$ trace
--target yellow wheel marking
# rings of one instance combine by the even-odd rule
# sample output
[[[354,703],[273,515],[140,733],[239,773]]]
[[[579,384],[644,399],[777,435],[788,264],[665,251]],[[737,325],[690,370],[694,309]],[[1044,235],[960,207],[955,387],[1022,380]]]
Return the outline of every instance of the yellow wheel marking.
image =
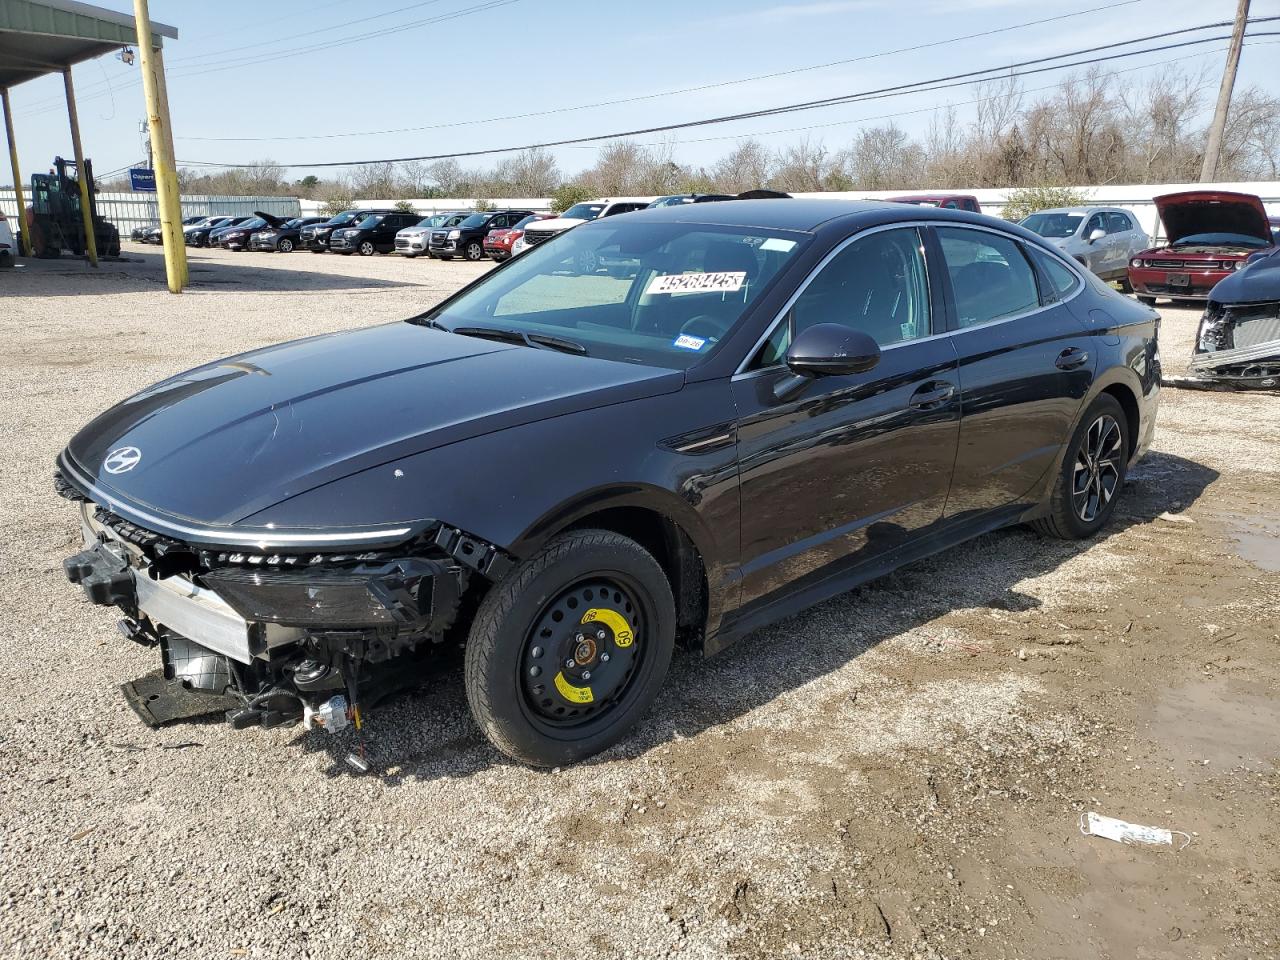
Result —
[[[634,643],[634,635],[628,623],[622,615],[616,611],[608,608],[590,608],[584,613],[581,623],[585,624],[597,621],[604,623],[613,631],[615,646],[624,649],[628,648]]]
[[[591,687],[577,687],[571,684],[565,677],[563,672],[558,672],[554,680],[556,688],[565,699],[575,703],[588,704],[594,702],[594,695]]]

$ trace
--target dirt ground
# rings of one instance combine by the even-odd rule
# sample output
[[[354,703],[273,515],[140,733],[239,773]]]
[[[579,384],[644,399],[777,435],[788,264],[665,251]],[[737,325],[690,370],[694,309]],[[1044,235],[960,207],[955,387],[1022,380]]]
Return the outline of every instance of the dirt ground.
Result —
[[[376,711],[365,730],[376,773],[358,777],[341,763],[352,740],[293,730],[235,732],[212,720],[149,730],[126,707],[117,686],[154,668],[154,654],[121,640],[110,611],[89,605],[60,571],[80,537],[71,507],[51,491],[53,458],[70,435],[96,412],[146,384],[204,360],[296,336],[395,319],[426,307],[484,268],[464,263],[210,252],[193,255],[191,292],[167,295],[156,249],[126,245],[126,264],[39,263],[0,273],[0,650],[0,956],[19,958],[657,958],[1275,958],[1280,950],[1280,397],[1164,391],[1154,449],[1129,479],[1113,525],[1092,543],[1058,543],[1012,528],[918,564],[754,635],[713,660],[679,655],[664,693],[637,735],[592,763],[541,773],[505,762],[470,724],[457,665],[444,666],[430,687]],[[1186,832],[1173,847],[1128,846],[1080,833],[1084,811]],[[1162,307],[1165,369],[1183,371],[1197,314]]]

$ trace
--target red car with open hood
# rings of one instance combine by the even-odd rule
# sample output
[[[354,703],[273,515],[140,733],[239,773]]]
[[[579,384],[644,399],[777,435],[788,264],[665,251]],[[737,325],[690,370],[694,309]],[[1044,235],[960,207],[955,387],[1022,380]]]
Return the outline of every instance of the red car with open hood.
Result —
[[[1128,279],[1139,300],[1151,306],[1161,296],[1177,300],[1205,300],[1213,286],[1242,266],[1248,257],[1275,244],[1265,208],[1258,196],[1224,191],[1191,191],[1154,197],[1166,238],[1164,245],[1143,251],[1129,260]]]

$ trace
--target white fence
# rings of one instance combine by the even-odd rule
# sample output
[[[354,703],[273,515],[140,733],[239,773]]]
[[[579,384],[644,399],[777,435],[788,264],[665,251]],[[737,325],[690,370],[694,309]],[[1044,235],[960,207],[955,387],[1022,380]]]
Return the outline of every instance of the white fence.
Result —
[[[218,215],[242,216],[262,211],[283,217],[295,217],[300,215],[299,200],[289,197],[272,197],[194,195],[182,197],[182,217]],[[127,238],[133,227],[159,222],[158,202],[153,194],[122,192],[100,192],[95,197],[99,215],[116,225],[122,236]],[[7,217],[16,217],[18,213],[14,190],[0,188],[0,209]],[[29,192],[24,190],[24,200],[29,206],[31,202]]]
[[[1259,195],[1271,216],[1280,216],[1280,180],[1237,183],[1081,186],[1072,188],[1088,196],[1090,203],[1124,208],[1132,211],[1149,235],[1159,236],[1158,219],[1153,201],[1156,196],[1190,190],[1221,190]],[[259,210],[281,216],[319,216],[325,203],[315,200],[280,197],[185,196],[182,201],[183,216],[222,214],[247,215]],[[159,220],[155,196],[133,193],[100,193],[97,197],[100,213],[118,226],[125,237],[132,227]],[[851,199],[880,199],[926,193],[960,193],[975,195],[986,213],[999,217],[1011,188],[974,188],[958,186],[926,190],[864,191],[798,193],[794,196]],[[474,208],[479,198],[409,199],[415,212],[423,214]],[[550,211],[551,198],[484,198],[492,208],[526,209],[541,212]],[[0,211],[11,217],[17,213],[13,190],[0,189]],[[354,202],[357,208],[391,208],[397,200],[360,200]]]

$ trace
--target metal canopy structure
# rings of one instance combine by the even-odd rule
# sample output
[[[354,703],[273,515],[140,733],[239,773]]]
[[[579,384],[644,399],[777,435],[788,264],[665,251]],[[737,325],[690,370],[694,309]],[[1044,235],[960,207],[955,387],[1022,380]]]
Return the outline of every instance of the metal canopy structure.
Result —
[[[70,0],[0,0],[0,87],[12,87],[87,60],[138,44],[133,16]],[[160,47],[164,38],[177,39],[177,28],[152,21],[153,45]]]
[[[29,255],[32,249],[25,220],[22,179],[18,161],[9,88],[51,73],[63,74],[70,130],[81,194],[81,207],[85,221],[86,249],[91,265],[98,262],[71,71],[73,65],[129,47],[138,48],[153,145],[158,156],[156,177],[166,238],[165,258],[170,290],[178,293],[186,281],[186,260],[180,232],[180,215],[161,48],[164,38],[178,39],[177,28],[149,20],[146,0],[134,0],[134,16],[71,0],[0,0],[0,93],[19,212],[19,227],[23,252]]]

